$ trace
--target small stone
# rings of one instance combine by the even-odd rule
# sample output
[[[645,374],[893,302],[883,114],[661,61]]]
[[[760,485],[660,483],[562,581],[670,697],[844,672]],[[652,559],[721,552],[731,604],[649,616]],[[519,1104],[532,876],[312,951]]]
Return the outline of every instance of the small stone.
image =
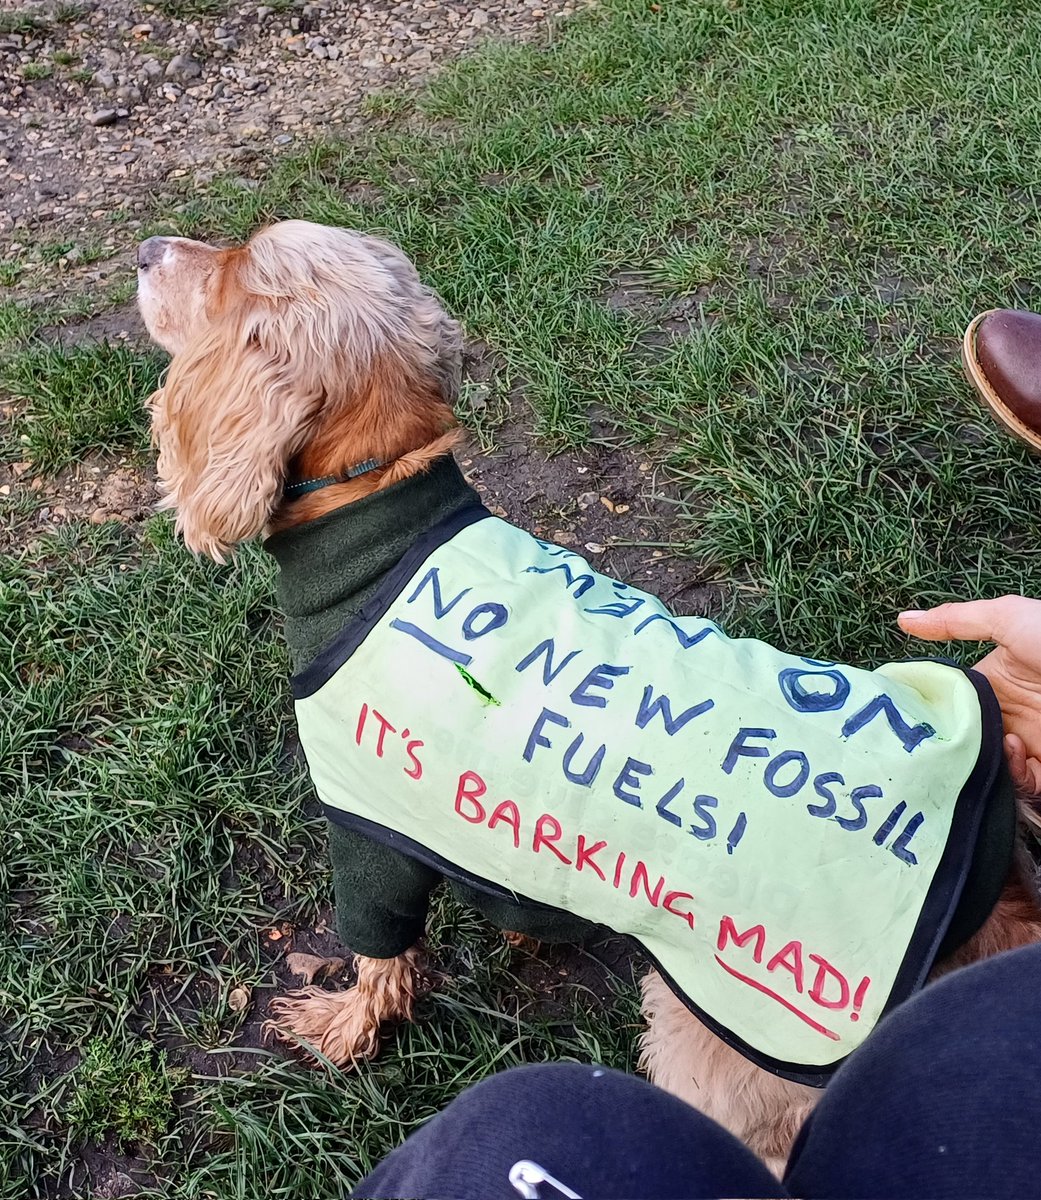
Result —
[[[199,77],[202,73],[201,65],[194,59],[187,55],[179,54],[170,60],[164,72],[166,79],[181,81],[187,81]]]
[[[489,24],[490,18],[488,12],[479,8],[473,11],[470,18],[470,24],[475,27],[480,28]]]
[[[117,120],[117,113],[115,109],[100,109],[88,115],[88,121],[92,126],[99,127],[109,126],[115,124]]]
[[[90,520],[91,524],[98,525],[112,519],[107,510],[103,508],[97,508],[91,513]]]
[[[153,31],[153,26],[148,23],[142,23],[132,27],[130,35],[136,39],[143,39],[148,38]]]
[[[262,23],[273,14],[274,10],[272,7],[266,6],[259,6],[256,11],[256,19],[258,23]]]
[[[599,554],[605,552],[606,546],[600,543],[594,542],[587,542],[585,545],[585,549],[592,554]]]
[[[150,80],[154,80],[163,74],[163,67],[159,59],[153,56],[146,56],[141,62],[140,66],[145,77]]]
[[[97,86],[107,91],[113,90],[117,86],[115,76],[111,71],[105,70],[100,70],[95,72],[92,78],[92,82]]]
[[[584,510],[590,508],[596,504],[600,498],[597,492],[590,491],[585,493],[580,494],[577,501],[579,508]]]
[[[251,117],[247,117],[244,122],[235,128],[234,132],[238,137],[248,139],[263,137],[268,131],[266,124],[256,118]]]

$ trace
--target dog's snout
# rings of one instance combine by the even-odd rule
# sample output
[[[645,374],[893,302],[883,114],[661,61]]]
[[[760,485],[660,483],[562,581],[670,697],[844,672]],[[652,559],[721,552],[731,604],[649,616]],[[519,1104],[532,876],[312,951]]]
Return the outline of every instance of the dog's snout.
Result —
[[[159,236],[153,236],[142,242],[138,247],[137,258],[138,268],[146,270],[161,261],[167,245],[167,239]]]

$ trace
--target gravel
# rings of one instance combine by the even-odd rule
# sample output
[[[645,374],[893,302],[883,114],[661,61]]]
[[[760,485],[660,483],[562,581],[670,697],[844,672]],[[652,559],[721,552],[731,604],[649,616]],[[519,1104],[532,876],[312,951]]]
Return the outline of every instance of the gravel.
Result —
[[[131,232],[151,206],[151,196],[167,182],[204,181],[223,169],[264,171],[274,156],[318,134],[325,138],[356,128],[365,96],[391,87],[420,83],[445,60],[488,38],[531,37],[551,18],[566,15],[589,0],[565,0],[547,7],[542,0],[484,0],[478,5],[439,0],[374,0],[362,4],[233,5],[210,15],[192,15],[192,0],[169,0],[161,6],[108,0],[61,6],[54,0],[0,0],[1,11],[30,15],[36,26],[0,34],[0,232],[8,243],[1,255],[14,258],[37,239],[57,239],[59,229],[113,217]]]

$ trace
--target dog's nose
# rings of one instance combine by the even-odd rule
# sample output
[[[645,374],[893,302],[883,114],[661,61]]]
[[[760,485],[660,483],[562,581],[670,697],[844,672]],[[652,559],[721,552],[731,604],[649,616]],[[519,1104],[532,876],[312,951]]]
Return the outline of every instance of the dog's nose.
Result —
[[[161,261],[167,245],[167,239],[159,236],[154,236],[145,240],[139,245],[137,253],[137,263],[139,268],[146,270]]]

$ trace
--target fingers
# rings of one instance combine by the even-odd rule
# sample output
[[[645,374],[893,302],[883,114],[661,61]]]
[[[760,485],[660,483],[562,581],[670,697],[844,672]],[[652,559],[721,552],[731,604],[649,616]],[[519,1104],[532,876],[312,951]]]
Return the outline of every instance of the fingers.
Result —
[[[1006,596],[997,599],[943,604],[928,610],[909,610],[898,614],[898,624],[904,632],[924,640],[971,640],[1001,642],[1006,629],[1015,617],[1023,597]]]
[[[1004,748],[1009,771],[1017,791],[1021,789],[1021,782],[1025,780],[1026,770],[1026,757],[1025,747],[1021,739],[1015,735],[1007,735],[1004,739]]]
[[[1024,743],[1018,736],[1010,734],[1004,740],[1004,746],[1010,773],[1016,792],[1022,796],[1041,796],[1041,763],[1038,759],[1028,757]]]

